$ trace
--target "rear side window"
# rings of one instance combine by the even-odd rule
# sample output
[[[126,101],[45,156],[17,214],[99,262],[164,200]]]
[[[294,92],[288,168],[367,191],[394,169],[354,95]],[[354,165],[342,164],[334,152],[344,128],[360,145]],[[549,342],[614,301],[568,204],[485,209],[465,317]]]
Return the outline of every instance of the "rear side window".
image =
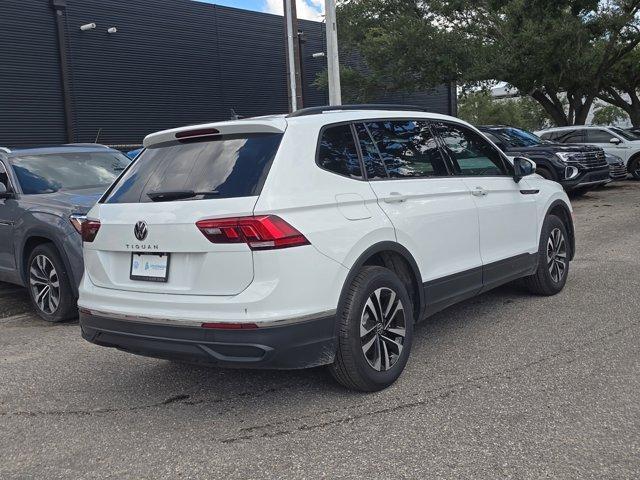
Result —
[[[394,178],[417,178],[449,175],[445,161],[429,126],[427,122],[414,120],[401,120],[399,121],[385,121],[373,122],[365,124],[380,154],[389,177]]]
[[[190,191],[204,193],[188,199],[231,198],[259,195],[282,138],[282,134],[265,133],[221,136],[214,139],[165,143],[145,149],[107,194],[103,203],[143,203],[152,201],[147,194],[161,192]],[[210,196],[203,194],[212,191]]]
[[[322,132],[318,154],[318,165],[324,169],[337,174],[357,179],[362,179],[362,172],[354,139],[350,125],[346,124],[327,128]]]
[[[9,189],[8,175],[4,165],[1,161],[0,163],[0,183],[3,183],[6,188]]]
[[[554,141],[561,143],[583,143],[584,139],[583,130],[570,130],[568,131],[564,131],[558,132],[559,134]]]
[[[445,123],[439,123],[434,126],[439,134],[453,163],[456,174],[468,176],[500,176],[512,174],[502,156],[493,146],[480,135],[473,131],[462,126]]]

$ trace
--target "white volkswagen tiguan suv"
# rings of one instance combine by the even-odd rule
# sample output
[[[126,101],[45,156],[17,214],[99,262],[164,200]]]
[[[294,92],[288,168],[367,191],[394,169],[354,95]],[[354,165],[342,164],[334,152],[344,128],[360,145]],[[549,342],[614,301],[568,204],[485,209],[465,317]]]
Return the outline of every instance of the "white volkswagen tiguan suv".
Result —
[[[145,149],[89,213],[83,227],[85,273],[80,288],[80,320],[83,337],[90,342],[148,356],[233,367],[289,369],[328,365],[336,379],[347,387],[367,391],[383,389],[398,379],[409,357],[415,322],[460,301],[521,277],[535,294],[554,295],[564,288],[575,246],[571,205],[561,186],[533,174],[536,165],[521,157],[512,162],[476,129],[457,119],[407,107],[355,106],[305,109],[290,115],[246,119],[173,129],[149,135],[144,141]]]

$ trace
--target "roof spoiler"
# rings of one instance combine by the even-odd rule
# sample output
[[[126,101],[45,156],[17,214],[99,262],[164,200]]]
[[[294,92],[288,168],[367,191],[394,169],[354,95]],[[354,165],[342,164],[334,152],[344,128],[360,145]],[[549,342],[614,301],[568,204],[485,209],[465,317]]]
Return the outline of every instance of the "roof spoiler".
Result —
[[[286,122],[283,118],[266,120],[252,119],[205,124],[183,127],[162,131],[148,135],[143,142],[143,146],[147,148],[161,143],[200,138],[215,137],[225,135],[260,133],[283,133],[286,129]]]

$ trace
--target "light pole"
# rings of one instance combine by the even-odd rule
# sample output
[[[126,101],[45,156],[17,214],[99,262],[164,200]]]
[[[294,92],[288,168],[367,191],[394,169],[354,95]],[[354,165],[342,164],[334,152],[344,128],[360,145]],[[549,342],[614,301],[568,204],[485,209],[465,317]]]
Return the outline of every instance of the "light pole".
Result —
[[[325,0],[325,17],[326,25],[327,47],[328,84],[329,90],[329,105],[342,105],[341,95],[340,72],[337,35],[336,16],[336,0]]]
[[[290,111],[293,112],[303,107],[301,69],[299,47],[300,47],[297,16],[295,0],[284,0],[284,13],[287,61],[287,69],[289,105]]]

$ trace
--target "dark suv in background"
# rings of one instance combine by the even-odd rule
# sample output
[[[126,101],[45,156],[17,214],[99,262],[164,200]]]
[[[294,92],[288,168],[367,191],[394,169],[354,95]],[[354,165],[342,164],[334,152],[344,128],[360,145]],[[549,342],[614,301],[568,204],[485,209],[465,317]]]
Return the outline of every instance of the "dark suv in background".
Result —
[[[536,173],[547,179],[556,181],[562,185],[565,190],[580,193],[610,182],[610,171],[603,149],[598,147],[585,145],[559,144],[543,140],[531,132],[508,126],[479,126],[480,130],[509,156],[514,157],[521,156],[529,158],[535,162],[537,166]]]

